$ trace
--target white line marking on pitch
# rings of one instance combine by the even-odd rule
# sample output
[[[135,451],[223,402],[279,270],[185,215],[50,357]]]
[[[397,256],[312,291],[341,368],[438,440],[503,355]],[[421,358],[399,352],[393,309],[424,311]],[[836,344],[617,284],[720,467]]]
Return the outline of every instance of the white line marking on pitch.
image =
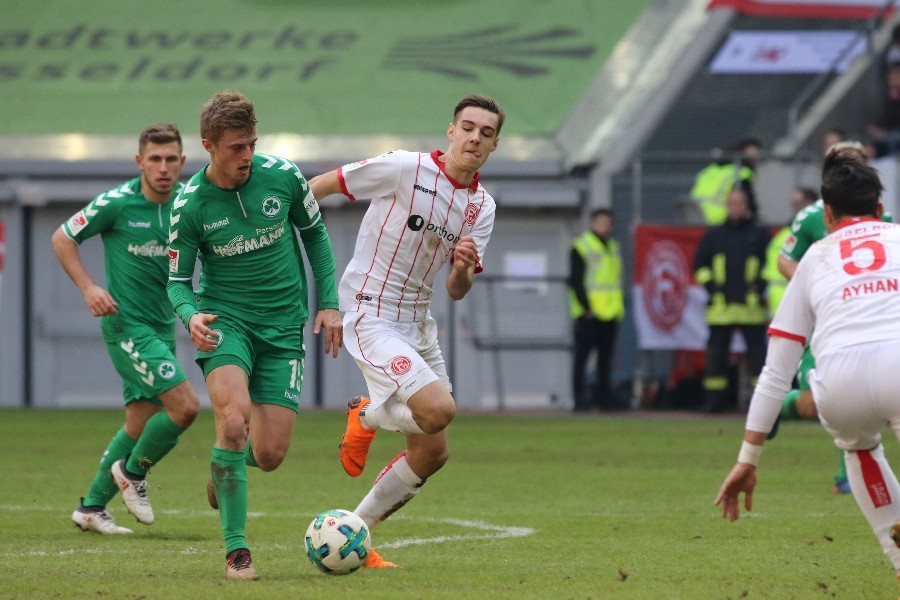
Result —
[[[534,529],[526,527],[511,527],[495,525],[480,521],[475,521],[447,518],[443,519],[420,519],[422,520],[443,522],[459,526],[489,531],[492,533],[473,535],[438,536],[429,538],[410,538],[381,543],[377,546],[381,548],[401,548],[409,546],[431,543],[441,543],[453,541],[484,539],[494,539],[524,537],[535,533]]]
[[[428,538],[406,538],[380,543],[378,548],[402,548],[416,545],[489,539],[498,539],[524,537],[534,534],[537,530],[527,527],[505,526],[479,521],[449,518],[411,518],[402,515],[393,517],[393,520],[406,520],[445,523],[460,527],[478,530],[485,533],[435,536]],[[76,555],[76,550],[71,549],[35,550],[0,554],[1,557],[21,556],[42,557],[67,557]],[[177,518],[195,518],[199,516],[217,516],[215,512],[204,510],[169,509],[159,512]],[[0,510],[11,511],[21,511],[60,512],[57,508],[41,506],[0,505]],[[314,514],[286,512],[282,513],[251,512],[247,515],[254,518],[272,516],[294,518],[313,518]],[[113,553],[122,554],[123,548],[89,548],[77,550],[78,555],[87,554],[96,555]],[[179,552],[186,555],[195,554],[208,554],[214,551],[194,548],[190,546]],[[261,550],[286,549],[282,544],[254,545]]]

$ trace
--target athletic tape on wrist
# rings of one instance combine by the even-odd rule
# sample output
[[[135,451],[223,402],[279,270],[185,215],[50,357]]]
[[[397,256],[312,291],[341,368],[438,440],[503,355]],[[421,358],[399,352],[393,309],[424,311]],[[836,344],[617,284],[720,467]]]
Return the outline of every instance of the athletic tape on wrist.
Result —
[[[758,445],[752,444],[746,441],[743,441],[738,458],[738,462],[747,463],[756,466],[758,463],[763,447],[762,445]]]

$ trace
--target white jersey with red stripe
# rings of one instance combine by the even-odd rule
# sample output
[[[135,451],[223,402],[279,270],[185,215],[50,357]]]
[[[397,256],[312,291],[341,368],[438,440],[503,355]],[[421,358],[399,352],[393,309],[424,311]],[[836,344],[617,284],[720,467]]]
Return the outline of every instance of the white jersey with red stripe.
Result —
[[[816,333],[811,342],[813,355],[819,360],[826,354],[851,346],[900,338],[900,225],[867,218],[856,218],[843,221],[835,231],[813,245],[801,260],[770,327],[770,335],[787,337],[805,343],[815,327]]]
[[[479,255],[476,272],[481,271],[485,249],[492,231],[496,209],[495,202],[480,184],[478,174],[469,186],[460,184],[447,175],[440,151],[419,153],[397,150],[370,159],[346,165],[337,170],[342,192],[352,201],[369,198],[371,202],[360,226],[353,257],[346,268],[338,288],[341,311],[361,312],[392,321],[413,322],[424,320],[431,302],[435,275],[448,260],[461,237],[472,235]]]

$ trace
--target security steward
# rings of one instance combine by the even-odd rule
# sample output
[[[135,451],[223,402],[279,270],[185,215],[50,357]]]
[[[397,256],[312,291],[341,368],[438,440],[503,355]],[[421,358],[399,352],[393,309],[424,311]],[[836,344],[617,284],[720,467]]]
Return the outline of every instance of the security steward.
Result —
[[[575,412],[584,412],[593,409],[618,408],[611,382],[611,367],[618,326],[624,315],[624,305],[621,278],[622,265],[619,244],[612,236],[613,216],[609,209],[597,209],[591,213],[589,229],[575,239],[570,253],[569,288],[569,313],[573,321],[574,345],[572,384]],[[586,373],[588,360],[596,352],[596,376],[591,391],[587,393]]]

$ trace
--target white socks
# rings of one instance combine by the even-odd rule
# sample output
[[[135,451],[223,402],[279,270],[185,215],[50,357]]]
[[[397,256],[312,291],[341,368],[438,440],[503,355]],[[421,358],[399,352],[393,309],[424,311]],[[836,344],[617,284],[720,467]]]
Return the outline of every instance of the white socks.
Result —
[[[379,406],[373,409],[366,406],[365,413],[360,415],[360,419],[364,427],[368,429],[375,429],[380,428],[410,435],[417,434],[423,435],[424,431],[417,424],[409,407],[393,398],[390,398]]]
[[[900,573],[900,551],[889,535],[891,528],[900,518],[900,484],[885,458],[883,446],[879,444],[876,448],[867,451],[845,452],[845,458],[848,478],[853,496],[872,528],[877,538],[896,570]]]
[[[376,479],[373,487],[353,511],[362,518],[370,529],[387,518],[402,507],[418,493],[425,481],[416,476],[408,465],[405,450],[393,460],[380,474]]]

